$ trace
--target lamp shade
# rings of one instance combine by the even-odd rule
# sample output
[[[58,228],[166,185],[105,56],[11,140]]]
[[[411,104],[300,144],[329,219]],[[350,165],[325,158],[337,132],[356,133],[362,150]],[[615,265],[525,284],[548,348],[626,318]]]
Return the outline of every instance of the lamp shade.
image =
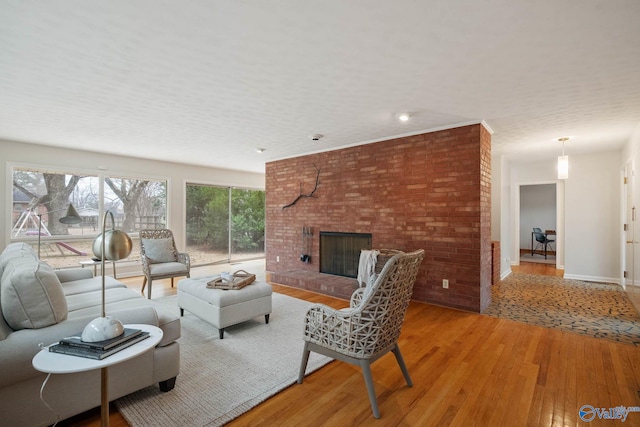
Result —
[[[72,204],[70,203],[67,209],[66,216],[63,217],[59,219],[59,222],[65,224],[78,224],[82,222],[82,219]]]
[[[565,155],[558,157],[558,179],[568,179],[569,158]]]
[[[102,259],[102,243],[103,235],[106,236],[104,244],[105,250],[105,260],[115,261],[123,259],[128,257],[132,250],[132,240],[126,232],[120,230],[112,229],[98,235],[94,240],[92,249],[94,254],[97,259]]]

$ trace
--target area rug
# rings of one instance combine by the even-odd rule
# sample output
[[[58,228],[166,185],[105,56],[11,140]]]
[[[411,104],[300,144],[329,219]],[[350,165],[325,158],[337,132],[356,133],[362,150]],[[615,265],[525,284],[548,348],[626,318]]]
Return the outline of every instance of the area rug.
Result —
[[[264,323],[264,316],[226,329],[223,341],[219,339],[218,330],[187,311],[181,319],[182,335],[179,340],[180,346],[181,366],[175,388],[167,393],[160,392],[157,385],[149,387],[119,399],[115,402],[119,411],[133,427],[154,425],[173,426],[218,426],[230,421],[297,381],[303,346],[303,318],[311,303],[274,292],[269,325]],[[326,357],[311,353],[306,373],[314,371],[332,360]],[[155,300],[179,313],[176,301],[176,295]]]
[[[546,260],[543,255],[536,254],[531,256],[531,253],[523,253],[520,257],[520,261],[523,262],[541,263],[546,264],[556,264],[556,259],[555,255],[548,255]]]
[[[484,314],[539,326],[561,330],[638,346],[640,342],[640,316],[628,298],[620,285],[609,283],[598,283],[565,279],[558,277],[524,274],[513,274],[492,286],[492,302]]]

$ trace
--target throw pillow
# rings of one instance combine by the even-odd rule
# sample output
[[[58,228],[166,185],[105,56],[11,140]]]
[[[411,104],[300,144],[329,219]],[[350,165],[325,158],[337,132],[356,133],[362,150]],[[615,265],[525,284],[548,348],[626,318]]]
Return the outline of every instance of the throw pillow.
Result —
[[[0,278],[5,267],[12,260],[16,258],[30,258],[37,261],[38,259],[37,254],[30,245],[23,242],[15,242],[7,246],[0,256]]]
[[[14,330],[43,328],[60,322],[66,319],[68,310],[66,299],[61,285],[53,269],[45,263],[26,258],[17,258],[6,265],[2,276],[0,294],[0,301],[2,312],[7,323]]]
[[[159,239],[142,239],[145,250],[145,254],[151,263],[156,263],[175,262],[176,260],[173,245],[173,238],[161,238]]]

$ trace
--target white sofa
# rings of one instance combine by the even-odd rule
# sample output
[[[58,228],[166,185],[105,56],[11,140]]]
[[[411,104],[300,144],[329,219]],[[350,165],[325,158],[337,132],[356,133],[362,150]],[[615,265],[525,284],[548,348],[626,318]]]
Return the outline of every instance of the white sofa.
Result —
[[[94,276],[90,269],[55,270],[39,260],[31,247],[23,243],[12,243],[0,254],[0,424],[10,426],[45,426],[70,417],[100,405],[100,370],[70,374],[52,375],[44,388],[43,398],[57,414],[47,408],[40,398],[40,389],[47,376],[32,368],[32,358],[40,349],[39,345],[47,345],[58,341],[64,337],[79,334],[87,323],[100,316],[102,279]],[[152,350],[132,359],[109,368],[109,401],[157,383],[164,392],[173,388],[179,369],[180,318],[177,312],[169,312],[111,277],[106,277],[106,312],[125,323],[149,324],[161,328],[164,334],[160,343]]]

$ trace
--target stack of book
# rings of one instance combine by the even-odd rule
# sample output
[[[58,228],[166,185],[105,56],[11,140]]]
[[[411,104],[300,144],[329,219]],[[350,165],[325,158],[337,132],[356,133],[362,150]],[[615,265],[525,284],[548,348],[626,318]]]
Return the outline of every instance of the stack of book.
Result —
[[[75,336],[64,338],[57,344],[49,346],[49,351],[53,352],[100,360],[105,358],[149,337],[149,332],[144,332],[139,329],[125,328],[124,333],[117,337],[107,340],[96,342],[83,342],[79,336]]]

